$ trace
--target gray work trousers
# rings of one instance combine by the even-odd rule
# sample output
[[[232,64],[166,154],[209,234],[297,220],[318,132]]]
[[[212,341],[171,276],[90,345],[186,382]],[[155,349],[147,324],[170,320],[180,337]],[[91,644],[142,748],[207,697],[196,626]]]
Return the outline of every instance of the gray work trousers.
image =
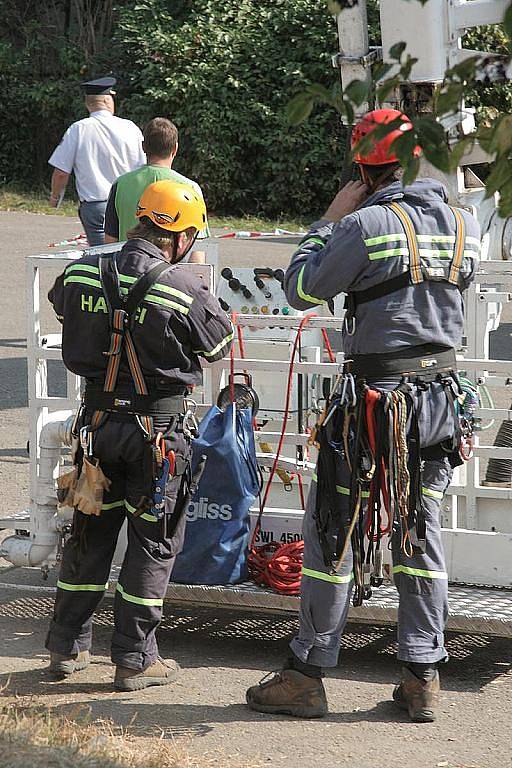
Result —
[[[401,551],[400,541],[392,540],[393,569],[394,581],[399,593],[398,626],[398,659],[405,662],[434,663],[443,660],[447,655],[444,646],[444,630],[448,614],[448,586],[440,526],[440,510],[444,494],[451,480],[453,470],[447,457],[425,461],[422,477],[423,496],[426,516],[426,551],[409,557]],[[332,575],[324,562],[315,522],[316,483],[312,482],[303,524],[304,550],[299,632],[290,645],[293,652],[301,661],[328,668],[337,665],[341,638],[347,619],[352,590],[352,553],[350,547],[339,574]],[[413,389],[418,403],[421,399],[418,415],[421,444],[423,448],[436,445],[453,435],[455,424],[452,410],[441,384],[433,383],[424,394]],[[341,519],[347,519],[349,508],[350,473],[346,462],[340,460],[336,482],[339,499],[340,520],[333,520],[332,535],[334,541]],[[387,380],[370,385],[381,390],[392,390],[398,383]]]
[[[79,206],[78,213],[86,234],[89,246],[96,246],[104,244],[104,223],[107,201],[96,201],[88,202],[82,201]]]

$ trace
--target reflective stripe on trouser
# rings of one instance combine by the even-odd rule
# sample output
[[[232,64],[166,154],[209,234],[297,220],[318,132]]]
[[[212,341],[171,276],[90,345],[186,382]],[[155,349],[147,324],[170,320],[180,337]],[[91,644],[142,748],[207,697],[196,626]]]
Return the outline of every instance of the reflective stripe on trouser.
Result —
[[[155,631],[161,619],[163,600],[175,559],[182,546],[186,517],[182,515],[175,532],[169,539],[164,535],[163,526],[148,515],[136,517],[129,511],[135,507],[145,488],[142,454],[143,436],[139,428],[131,423],[109,421],[97,433],[95,449],[105,473],[113,483],[105,497],[102,514],[98,517],[75,514],[75,532],[81,526],[84,533],[71,539],[64,548],[53,619],[50,626],[46,646],[49,650],[67,655],[91,648],[92,616],[104,593],[119,532],[126,518],[128,525],[128,544],[119,576],[114,605],[114,631],[112,639],[112,661],[117,665],[142,670],[153,664],[158,655]],[[166,508],[170,513],[175,508],[182,481],[178,477],[168,484],[166,491]],[[181,432],[172,431],[171,444],[178,455],[186,455],[190,450]]]
[[[417,553],[411,559],[400,553],[395,542],[394,553],[394,577],[399,593],[398,628],[398,658],[404,661],[414,661],[420,663],[433,663],[446,657],[443,635],[448,613],[447,580],[440,528],[440,511],[443,495],[451,479],[452,470],[446,457],[443,461],[425,461],[423,476],[427,531],[427,545],[425,554]],[[328,579],[329,570],[324,563],[314,519],[316,496],[316,483],[312,483],[303,524],[304,546],[304,573],[302,578],[299,634],[291,641],[291,647],[296,656],[305,662],[325,667],[336,666],[341,638],[347,618],[352,590],[350,581],[332,581]],[[345,462],[340,462],[337,479],[340,516],[348,513],[349,499],[347,491],[350,482],[348,468]],[[352,566],[352,554],[350,549],[340,575],[350,577]],[[432,437],[428,425],[422,424],[422,430],[426,438]],[[432,430],[437,433],[441,422],[440,414],[436,412],[437,421]],[[379,599],[377,588],[372,599]],[[430,426],[435,422],[429,413]],[[440,434],[440,440],[447,435]]]

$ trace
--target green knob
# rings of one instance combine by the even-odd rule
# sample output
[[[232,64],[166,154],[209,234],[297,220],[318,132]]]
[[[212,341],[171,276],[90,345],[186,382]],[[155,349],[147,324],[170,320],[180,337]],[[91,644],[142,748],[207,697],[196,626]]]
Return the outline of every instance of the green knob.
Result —
[[[284,315],[288,315],[290,311],[289,307],[286,306],[282,308],[282,314]]]

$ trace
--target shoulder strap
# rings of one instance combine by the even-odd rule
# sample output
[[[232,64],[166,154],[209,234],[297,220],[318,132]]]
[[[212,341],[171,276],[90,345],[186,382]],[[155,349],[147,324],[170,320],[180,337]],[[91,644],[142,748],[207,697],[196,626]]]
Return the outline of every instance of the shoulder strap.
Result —
[[[132,318],[137,308],[148,292],[157,281],[160,275],[172,267],[170,263],[164,261],[160,261],[145,273],[141,275],[132,287],[129,292],[125,302],[125,309],[130,318]]]
[[[110,316],[114,310],[123,308],[124,303],[121,295],[119,277],[117,267],[116,254],[109,256],[100,256],[99,261],[100,278],[103,292],[104,293]]]
[[[401,222],[406,235],[409,250],[410,264],[409,268],[412,284],[417,284],[423,281],[423,276],[420,258],[419,246],[414,226],[410,217],[402,206],[396,202],[391,202],[388,207],[397,215]]]
[[[104,391],[109,392],[114,391],[118,375],[123,347],[125,348],[129,367],[136,392],[143,395],[148,393],[147,388],[130,330],[137,307],[162,273],[172,266],[166,262],[160,262],[138,278],[129,292],[125,302],[121,294],[119,277],[115,255],[108,257],[100,257],[100,278],[108,306],[111,331],[111,338],[110,347],[107,353],[109,358],[104,385]],[[137,417],[144,431],[150,437],[153,432],[153,423],[151,418],[147,416]],[[92,425],[94,429],[99,425],[103,416],[102,411],[96,411],[93,416]]]
[[[456,233],[454,249],[454,255],[451,264],[448,282],[455,285],[459,286],[460,269],[463,259],[465,244],[465,224],[464,219],[459,209],[450,206],[455,219],[456,227]]]

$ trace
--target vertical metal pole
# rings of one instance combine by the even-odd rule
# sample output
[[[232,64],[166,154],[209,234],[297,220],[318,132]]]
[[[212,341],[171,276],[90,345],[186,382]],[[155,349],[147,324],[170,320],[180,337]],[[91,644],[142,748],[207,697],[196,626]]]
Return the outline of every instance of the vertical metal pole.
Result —
[[[41,346],[40,307],[40,276],[39,267],[28,257],[26,265],[28,325],[27,330],[28,401],[29,413],[30,469],[29,487],[31,501],[35,498],[37,483],[39,455],[39,441],[40,433],[48,414],[48,408],[40,406],[38,402],[41,398],[47,397],[47,365],[46,360],[39,357],[39,350]]]
[[[337,15],[337,22],[340,56],[339,60],[341,81],[343,89],[353,80],[362,80],[371,83],[371,69],[361,61],[368,53],[369,49],[368,42],[368,28],[366,0],[360,0],[350,8],[345,8]],[[368,102],[365,102],[356,109],[356,114],[361,115],[368,111]]]

